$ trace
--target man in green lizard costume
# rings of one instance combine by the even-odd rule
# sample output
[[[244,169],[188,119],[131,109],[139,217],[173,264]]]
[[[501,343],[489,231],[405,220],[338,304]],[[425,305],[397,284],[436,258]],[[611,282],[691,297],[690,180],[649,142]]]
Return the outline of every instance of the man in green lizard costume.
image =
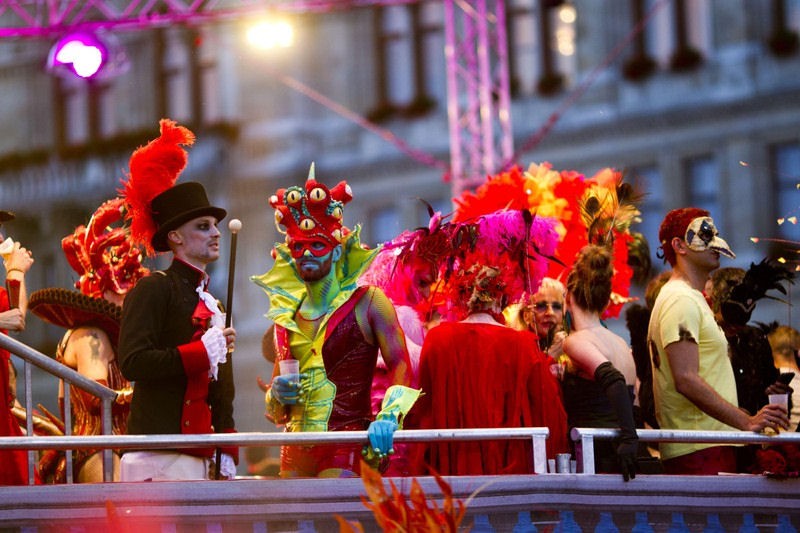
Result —
[[[376,464],[392,453],[393,435],[420,392],[403,386],[410,382],[410,366],[403,333],[391,302],[378,287],[358,286],[356,282],[378,250],[366,250],[360,243],[358,226],[350,233],[342,225],[342,206],[353,198],[345,181],[330,189],[316,181],[313,164],[304,187],[295,186],[280,190],[270,198],[270,205],[276,209],[276,224],[286,232],[286,244],[276,244],[273,253],[275,264],[266,274],[252,278],[270,297],[270,310],[266,317],[274,321],[276,361],[295,358],[300,362],[300,374],[281,375],[276,363],[272,382],[266,392],[267,417],[287,431],[335,431],[367,429],[370,443],[365,452]],[[281,451],[281,477],[311,476],[330,477],[358,475],[362,448],[361,443],[307,446],[284,446]],[[372,420],[370,404],[370,389],[379,349],[391,371],[394,385],[387,390],[381,412]]]

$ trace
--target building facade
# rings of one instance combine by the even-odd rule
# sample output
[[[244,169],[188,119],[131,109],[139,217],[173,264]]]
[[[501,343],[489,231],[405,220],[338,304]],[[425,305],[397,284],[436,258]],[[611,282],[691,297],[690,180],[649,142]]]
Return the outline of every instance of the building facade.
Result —
[[[114,35],[126,56],[112,74],[90,82],[44,69],[51,41],[27,39],[0,40],[0,207],[16,211],[18,219],[3,229],[35,252],[29,289],[71,285],[75,278],[62,253],[59,242],[120,187],[131,151],[157,134],[158,118],[169,117],[192,128],[198,136],[183,178],[204,182],[214,201],[244,223],[239,238],[233,317],[240,337],[234,357],[237,380],[237,424],[240,430],[268,430],[255,375],[267,378],[272,368],[261,356],[261,336],[267,328],[267,298],[248,278],[269,269],[271,245],[279,238],[267,200],[277,188],[303,181],[313,161],[318,179],[330,185],[346,178],[356,197],[346,209],[345,223],[363,223],[365,241],[373,246],[428,219],[423,200],[446,213],[451,207],[452,186],[446,170],[450,155],[445,48],[446,15],[442,1],[432,0],[320,12],[286,13],[295,29],[294,46],[264,52],[253,49],[243,36],[251,15],[191,27],[176,25]],[[782,248],[766,239],[800,240],[794,220],[800,201],[797,185],[800,171],[800,6],[798,1],[629,0],[610,3],[597,0],[507,0],[504,4],[514,162],[522,166],[542,162],[591,175],[601,167],[616,167],[644,193],[640,230],[650,242],[655,265],[658,223],[669,209],[690,204],[710,208],[721,232],[739,256],[731,265],[744,267],[770,253],[794,261],[795,245]],[[45,353],[52,353],[62,333],[31,316],[21,339]],[[214,293],[225,297],[228,252],[211,270]],[[38,380],[37,400],[55,409],[55,386],[46,375]],[[787,306],[766,307],[770,319],[798,325]]]

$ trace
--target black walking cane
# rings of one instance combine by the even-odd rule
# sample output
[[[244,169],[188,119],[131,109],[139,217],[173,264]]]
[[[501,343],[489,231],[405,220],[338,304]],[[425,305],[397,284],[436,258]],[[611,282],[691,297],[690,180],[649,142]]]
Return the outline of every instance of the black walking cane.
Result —
[[[242,224],[240,220],[234,218],[229,221],[228,226],[231,233],[231,242],[229,262],[227,293],[227,300],[225,308],[226,313],[225,322],[225,328],[230,327],[232,322],[232,309],[233,297],[235,264],[237,241],[237,233],[242,229]],[[217,446],[215,456],[216,460],[215,465],[215,480],[220,480],[221,454],[221,448]]]

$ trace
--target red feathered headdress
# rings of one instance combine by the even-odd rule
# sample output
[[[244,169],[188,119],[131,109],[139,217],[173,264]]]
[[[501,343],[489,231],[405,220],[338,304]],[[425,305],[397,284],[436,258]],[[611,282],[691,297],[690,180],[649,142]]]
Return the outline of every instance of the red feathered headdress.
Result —
[[[128,233],[124,227],[111,228],[112,224],[122,220],[124,203],[123,198],[115,198],[104,203],[95,211],[87,226],[81,225],[70,235],[62,238],[62,248],[71,267],[81,276],[75,285],[83,294],[95,298],[102,298],[106,289],[118,294],[126,294],[140,278],[147,274],[148,270],[141,265],[142,255],[140,250],[131,243]]]
[[[180,145],[190,146],[195,142],[195,136],[190,130],[169,119],[161,119],[160,124],[160,137],[137,149],[132,155],[129,162],[129,175],[122,192],[128,204],[127,219],[131,221],[130,230],[134,243],[141,244],[149,255],[155,254],[151,239],[158,229],[151,207],[152,199],[173,186],[188,162],[188,154]]]

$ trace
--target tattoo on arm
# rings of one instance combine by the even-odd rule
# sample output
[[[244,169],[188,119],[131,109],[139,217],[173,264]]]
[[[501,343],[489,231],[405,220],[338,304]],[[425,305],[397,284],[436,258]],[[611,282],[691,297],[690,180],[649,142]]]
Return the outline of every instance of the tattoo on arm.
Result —
[[[101,344],[100,340],[96,332],[92,332],[90,335],[91,339],[89,341],[91,352],[91,356],[92,360],[100,360]]]

